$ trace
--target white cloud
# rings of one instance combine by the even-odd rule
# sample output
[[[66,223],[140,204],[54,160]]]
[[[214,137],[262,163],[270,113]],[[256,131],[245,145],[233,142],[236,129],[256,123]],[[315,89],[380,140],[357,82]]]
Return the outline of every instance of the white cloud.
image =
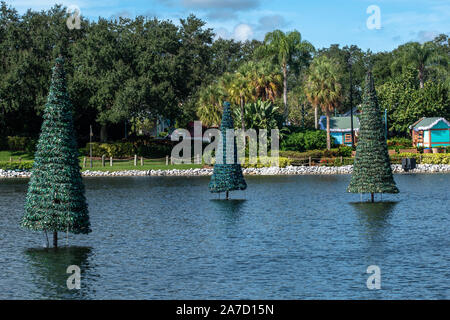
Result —
[[[430,31],[420,30],[417,35],[418,37],[418,41],[422,43],[429,41],[432,41],[435,37],[439,35],[439,32],[437,31]]]
[[[253,30],[250,25],[242,23],[238,25],[234,28],[233,37],[234,38],[239,41],[245,41],[251,39],[251,38],[253,35]]]

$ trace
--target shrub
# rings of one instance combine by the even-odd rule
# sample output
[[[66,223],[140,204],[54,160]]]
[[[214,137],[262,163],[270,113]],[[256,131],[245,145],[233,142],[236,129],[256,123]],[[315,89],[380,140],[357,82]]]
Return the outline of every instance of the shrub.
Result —
[[[421,163],[424,164],[450,164],[450,154],[443,153],[433,154],[426,154],[406,153],[402,153],[398,155],[400,156],[398,157],[407,158],[416,158],[416,159],[421,157]]]
[[[37,140],[29,137],[9,136],[7,138],[7,146],[8,150],[13,151],[25,151],[30,153],[34,153],[36,148],[37,142]]]
[[[351,157],[352,155],[352,151],[353,151],[352,147],[348,146],[341,145],[338,149],[338,156],[347,157]]]
[[[333,157],[339,156],[339,150],[338,148],[334,148],[330,150],[310,150],[305,152],[289,151],[280,151],[280,156],[290,158],[307,158],[311,157],[312,158]]]
[[[16,161],[12,162],[0,162],[0,169],[5,170],[23,170],[27,171],[31,170],[34,162],[32,161],[25,161],[17,162],[19,161]]]
[[[272,159],[269,157],[258,157],[257,164],[250,164],[249,162],[249,158],[246,158],[244,163],[242,163],[242,167],[245,168],[255,168],[270,167],[274,164],[273,163]],[[278,160],[279,163],[279,167],[283,168],[292,164],[292,160],[284,157],[279,157]]]
[[[89,156],[90,152],[90,146],[92,146],[92,155],[95,157],[100,157],[104,155],[108,157],[121,158],[131,157],[134,155],[134,151],[133,144],[128,142],[103,143],[92,142],[94,143],[88,143],[85,148],[79,150],[85,152],[84,155]]]
[[[162,158],[166,156],[171,154],[172,146],[171,144],[157,143],[150,143],[148,144],[141,144],[137,145],[136,150],[137,154],[144,157],[151,158]]]
[[[322,130],[305,130],[307,131],[295,132],[290,134],[285,137],[281,142],[281,150],[286,151],[297,151],[302,152],[307,150],[320,149],[326,149],[326,132]],[[336,144],[332,136],[332,145]]]
[[[4,136],[0,136],[0,150],[7,150],[8,148],[7,140]]]
[[[162,132],[160,132],[158,136],[164,138],[168,136],[168,132],[164,131]]]
[[[398,137],[394,137],[392,138],[387,140],[388,149],[393,149],[397,150],[401,149],[412,148],[412,140],[409,138]]]
[[[150,158],[162,158],[170,154],[174,143],[168,140],[159,140],[142,138],[131,141],[123,141],[108,143],[104,143],[92,142],[92,152],[94,157],[100,157],[104,155],[108,157],[119,158],[127,158],[132,157],[136,154],[143,157]],[[90,150],[90,145],[88,142],[86,146],[87,147],[79,149],[81,155],[89,156]]]

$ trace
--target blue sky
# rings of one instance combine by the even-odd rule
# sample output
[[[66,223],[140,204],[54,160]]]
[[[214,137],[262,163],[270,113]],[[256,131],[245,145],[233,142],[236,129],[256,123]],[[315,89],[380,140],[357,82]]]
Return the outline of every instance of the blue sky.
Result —
[[[450,34],[450,0],[444,0],[334,0],[284,0],[280,1],[254,0],[138,0],[134,1],[112,0],[17,0],[13,1],[5,0],[22,14],[29,8],[36,10],[48,9],[56,2],[66,6],[78,5],[82,15],[94,20],[100,16],[107,18],[120,16],[129,17],[141,15],[176,21],[192,13],[206,21],[208,27],[213,28],[218,36],[243,40],[255,38],[262,40],[265,33],[276,28],[285,31],[296,29],[301,32],[303,38],[309,41],[317,48],[325,47],[337,43],[341,45],[356,44],[364,50],[370,49],[375,52],[394,49],[400,44],[410,41],[425,41],[430,40],[440,33]],[[366,12],[370,5],[377,5],[380,10],[380,29],[369,29],[365,23],[372,14]]]

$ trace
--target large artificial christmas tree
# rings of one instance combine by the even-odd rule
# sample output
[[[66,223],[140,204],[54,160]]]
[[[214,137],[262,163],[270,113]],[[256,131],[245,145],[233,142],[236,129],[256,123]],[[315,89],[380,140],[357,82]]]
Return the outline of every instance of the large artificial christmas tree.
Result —
[[[388,152],[381,111],[379,107],[373,80],[371,72],[368,72],[366,79],[366,84],[363,102],[361,108],[359,136],[351,181],[347,191],[354,193],[371,193],[371,201],[374,202],[374,193],[397,193],[399,192],[394,181]]]
[[[217,152],[216,157],[216,161],[209,186],[210,191],[214,193],[226,192],[226,199],[228,199],[229,191],[238,190],[246,190],[247,185],[243,176],[241,165],[237,162],[237,153],[236,138],[234,141],[233,146],[227,146],[226,133],[227,129],[234,129],[234,125],[229,102],[224,102],[223,115],[220,129],[221,131],[221,143],[219,143],[219,148],[222,147],[222,152]],[[232,147],[234,148],[233,156],[232,163],[227,163],[227,155],[227,149]],[[222,158],[222,163],[218,163],[217,158],[218,157]],[[233,150],[228,150],[231,153]]]
[[[22,227],[36,231],[53,232],[53,245],[57,248],[58,231],[79,234],[86,234],[91,232],[88,211],[80,169],[77,146],[72,116],[72,105],[67,90],[65,74],[63,67],[64,61],[61,57],[56,59],[56,63],[53,69],[51,84],[45,108],[39,141],[37,147],[32,174],[29,184],[25,207],[25,212],[21,223]]]

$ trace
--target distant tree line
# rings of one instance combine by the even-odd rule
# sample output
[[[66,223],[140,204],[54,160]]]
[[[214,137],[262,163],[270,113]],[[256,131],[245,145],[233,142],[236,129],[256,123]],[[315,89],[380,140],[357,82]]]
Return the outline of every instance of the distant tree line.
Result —
[[[261,42],[255,41],[242,42],[220,39],[214,41],[214,31],[205,27],[205,22],[191,15],[177,24],[152,18],[141,17],[112,20],[100,18],[96,21],[89,21],[81,17],[81,29],[69,30],[66,25],[68,15],[64,7],[56,5],[51,10],[38,12],[29,10],[22,16],[2,1],[0,10],[0,136],[17,135],[37,137],[42,121],[42,115],[50,81],[52,64],[59,55],[65,56],[69,91],[74,107],[74,120],[77,131],[83,141],[88,139],[90,124],[94,125],[94,132],[103,140],[124,138],[125,122],[132,118],[137,119],[161,116],[182,127],[196,118],[196,103],[198,90],[202,84],[209,82],[223,73],[235,71],[241,63],[245,62]]]
[[[449,96],[450,80],[449,74],[450,40],[444,33],[433,40],[422,44],[415,42],[407,43],[390,52],[374,53],[362,50],[355,45],[342,47],[338,45],[318,49],[302,38],[298,31],[284,32],[277,30],[268,33],[263,41],[256,40],[243,42],[215,38],[213,30],[205,27],[205,22],[192,15],[175,23],[171,21],[145,17],[89,20],[81,17],[81,28],[69,30],[66,24],[68,15],[64,7],[57,5],[47,11],[28,11],[22,15],[2,1],[0,9],[0,137],[21,136],[37,137],[42,121],[42,115],[51,77],[51,68],[59,54],[65,57],[68,88],[73,103],[75,128],[82,143],[89,139],[89,126],[94,125],[95,140],[118,140],[134,129],[133,123],[160,116],[169,120],[174,127],[186,127],[188,123],[200,118],[207,125],[219,125],[222,113],[222,101],[227,98],[232,104],[236,126],[251,128],[260,126],[279,127],[289,124],[313,129],[318,116],[344,112],[361,103],[366,71],[371,68],[382,109],[388,109],[389,129],[396,134],[406,134],[408,126],[422,116],[442,116],[450,118]],[[327,87],[327,93],[316,89]]]

